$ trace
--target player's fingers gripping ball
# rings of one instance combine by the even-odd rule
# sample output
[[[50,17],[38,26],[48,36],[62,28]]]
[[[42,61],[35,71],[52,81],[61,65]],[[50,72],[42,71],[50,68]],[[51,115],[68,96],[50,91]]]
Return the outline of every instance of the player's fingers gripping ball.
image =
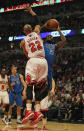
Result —
[[[51,19],[47,21],[47,28],[53,30],[57,30],[58,26],[59,26],[59,22],[55,19]]]

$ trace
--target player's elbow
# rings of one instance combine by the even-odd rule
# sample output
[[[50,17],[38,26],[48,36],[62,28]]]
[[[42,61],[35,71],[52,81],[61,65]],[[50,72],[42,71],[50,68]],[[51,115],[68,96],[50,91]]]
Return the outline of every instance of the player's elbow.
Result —
[[[64,42],[63,40],[60,46],[61,49],[64,45],[65,47],[66,41],[65,39]]]
[[[66,37],[64,37],[62,41],[65,43],[66,43]]]

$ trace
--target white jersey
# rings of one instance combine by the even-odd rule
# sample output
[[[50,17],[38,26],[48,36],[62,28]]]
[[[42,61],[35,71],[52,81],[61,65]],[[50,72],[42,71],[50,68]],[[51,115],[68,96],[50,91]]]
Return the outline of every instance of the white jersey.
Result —
[[[37,57],[45,57],[45,53],[43,45],[43,41],[37,33],[33,32],[29,34],[25,37],[24,42],[25,40],[25,48],[28,54],[29,59],[30,58]]]
[[[6,74],[5,77],[6,78],[2,78],[0,74],[0,91],[4,91],[8,89],[7,88],[8,78]]]

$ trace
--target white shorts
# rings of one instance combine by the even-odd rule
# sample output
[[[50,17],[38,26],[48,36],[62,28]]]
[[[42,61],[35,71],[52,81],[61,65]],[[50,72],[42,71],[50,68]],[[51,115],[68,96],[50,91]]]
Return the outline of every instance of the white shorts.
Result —
[[[45,58],[30,58],[26,65],[25,74],[26,80],[28,83],[27,78],[30,79],[30,83],[36,81],[34,82],[38,82],[42,80],[47,78],[48,72],[48,67],[47,62]]]
[[[0,91],[0,105],[1,103],[5,104],[9,104],[9,95],[7,91]]]
[[[40,106],[41,111],[47,111],[48,109],[48,96],[46,96],[42,101],[41,99]]]

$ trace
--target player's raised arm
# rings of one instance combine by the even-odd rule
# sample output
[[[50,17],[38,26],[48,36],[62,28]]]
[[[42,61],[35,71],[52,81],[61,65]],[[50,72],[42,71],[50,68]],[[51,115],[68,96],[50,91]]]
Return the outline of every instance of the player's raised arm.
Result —
[[[34,20],[34,24],[36,25],[40,25],[41,24],[40,19],[39,19],[37,14],[32,10],[31,6],[26,6],[25,11],[29,13],[33,16]]]
[[[37,15],[36,14],[32,9],[30,5],[28,6],[26,6],[25,11],[28,12],[33,16]]]
[[[66,38],[61,31],[60,26],[59,28],[59,24],[57,30],[59,33],[62,41],[66,42]]]
[[[58,42],[56,48],[57,51],[61,48],[66,44],[66,38],[61,31],[60,26],[59,28],[59,24],[57,30],[59,32],[61,39],[62,40]]]
[[[34,29],[34,33],[35,31],[39,36],[41,29],[40,25],[36,25]]]
[[[40,24],[41,23],[36,13],[32,10],[31,6],[27,6],[25,10],[25,11],[29,13],[33,16],[34,20],[34,24],[36,25],[33,31],[37,33],[38,34],[39,34],[41,29]]]
[[[41,26],[41,29],[45,28],[48,29],[48,22],[47,20],[43,26]]]

